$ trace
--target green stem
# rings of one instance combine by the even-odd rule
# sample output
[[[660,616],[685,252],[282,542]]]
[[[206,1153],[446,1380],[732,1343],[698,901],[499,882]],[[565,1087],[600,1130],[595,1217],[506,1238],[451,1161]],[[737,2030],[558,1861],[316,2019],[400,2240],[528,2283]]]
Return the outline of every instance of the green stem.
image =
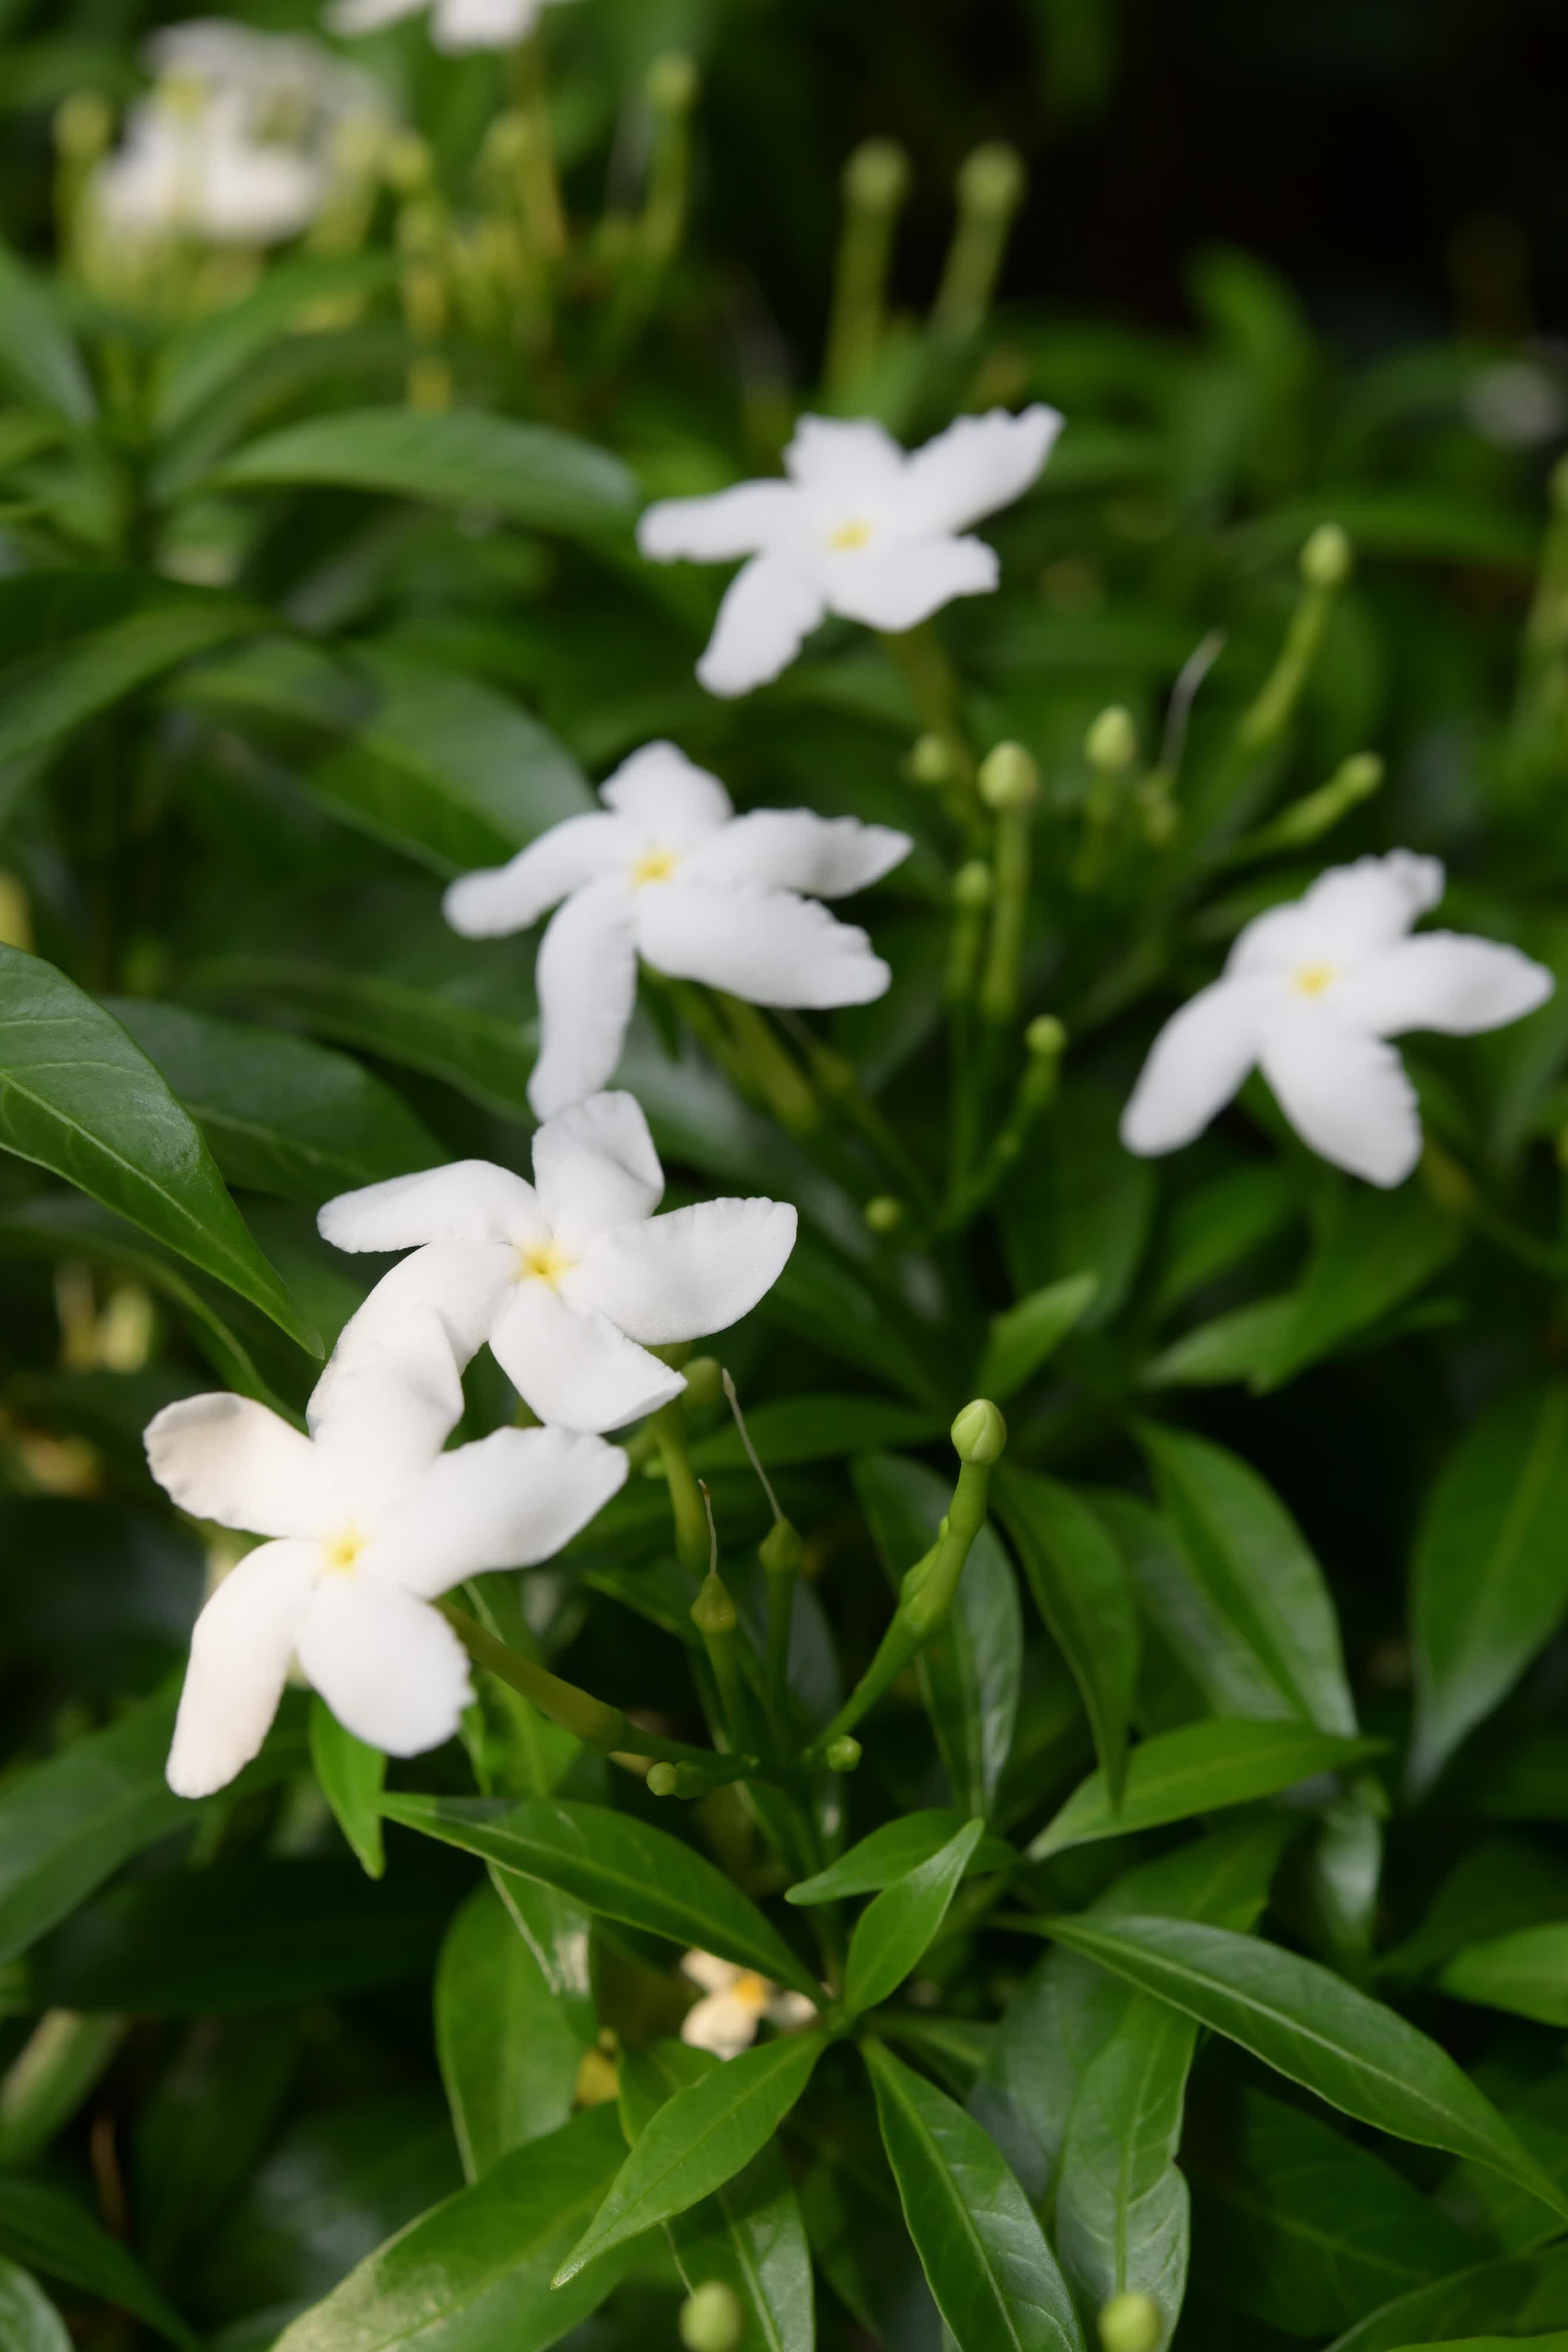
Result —
[[[821,1106],[810,1081],[780,1041],[765,1014],[756,1005],[716,992],[716,1000],[728,1025],[737,1069],[788,1131],[801,1138],[813,1132],[821,1124]]]
[[[896,219],[908,188],[908,166],[901,150],[887,141],[868,142],[851,157],[844,174],[845,219],[840,247],[825,371],[829,388],[844,391],[864,375],[875,359],[883,333],[885,291]]]
[[[955,783],[948,799],[950,814],[975,838],[984,835],[974,795],[977,764],[959,720],[960,698],[956,677],[933,624],[928,621],[912,631],[883,635],[881,642],[904,676],[923,727],[943,744]]]
[[[1026,806],[1003,808],[997,816],[993,903],[989,950],[980,992],[980,1007],[987,1021],[1004,1025],[1013,1020],[1018,1007],[1031,868],[1032,811]]]
[[[707,1517],[700,1486],[690,1462],[687,1445],[685,1402],[683,1395],[661,1409],[650,1421],[670,1491],[677,1558],[689,1573],[701,1579],[709,1567],[710,1541]]]
[[[519,197],[528,235],[537,253],[549,262],[566,252],[568,235],[555,164],[549,110],[542,37],[536,34],[521,42],[515,52],[516,110],[526,132],[519,150]]]

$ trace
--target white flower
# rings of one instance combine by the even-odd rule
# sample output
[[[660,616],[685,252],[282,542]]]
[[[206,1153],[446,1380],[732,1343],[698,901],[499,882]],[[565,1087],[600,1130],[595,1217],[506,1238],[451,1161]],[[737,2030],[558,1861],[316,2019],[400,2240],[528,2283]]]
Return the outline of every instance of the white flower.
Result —
[[[225,17],[185,20],[161,29],[147,43],[144,55],[156,78],[166,82],[199,85],[209,93],[237,92],[249,103],[253,128],[258,128],[270,111],[285,109],[304,126],[359,116],[385,121],[392,113],[390,97],[374,79],[308,37],[265,33]]]
[[[789,479],[747,483],[716,495],[655,502],[640,520],[639,545],[649,559],[720,562],[749,557],[726,595],[712,640],[696,670],[701,683],[716,695],[738,696],[780,675],[807,636],[830,614],[895,634],[912,630],[955,597],[988,593],[998,585],[998,560],[990,546],[963,532],[1023,495],[1043,468],[1063,421],[1056,410],[1040,404],[1017,416],[997,410],[982,417],[964,417],[910,456],[877,424],[804,417],[784,457]]]
[[[384,1182],[337,1198],[319,1212],[323,1237],[346,1251],[414,1251],[377,1286],[339,1346],[350,1356],[361,1339],[397,1330],[411,1313],[435,1310],[457,1363],[465,1366],[486,1340],[522,1398],[542,1422],[585,1432],[616,1428],[670,1402],[684,1389],[681,1376],[646,1350],[721,1331],[749,1311],[777,1279],[795,1243],[794,1207],[760,1198],[716,1200],[654,1217],[664,1181],[643,1112],[629,1094],[601,1094],[547,1121],[533,1139],[534,1185],[501,1167],[476,1160]]]
[[[253,137],[247,124],[249,100],[237,90],[224,89],[191,101],[164,93],[139,104],[128,113],[123,144],[93,174],[90,195],[96,212],[109,232],[131,238],[181,236],[200,238],[214,245],[266,246],[289,238],[307,226],[320,206],[328,188],[325,168],[316,158],[285,146],[263,143]]]
[[[1247,926],[1234,944],[1223,977],[1194,998],[1166,1024],[1153,1048],[1122,1120],[1122,1139],[1133,1151],[1150,1156],[1178,1149],[1199,1134],[1258,1065],[1295,1130],[1315,1152],[1335,1164],[1385,1188],[1401,1183],[1420,1158],[1421,1134],[1416,1093],[1388,1038],[1416,1029],[1467,1035],[1506,1024],[1534,1010],[1553,992],[1553,975],[1513,948],[1444,931],[1407,937],[1416,919],[1437,904],[1446,885],[1443,866],[1436,860],[1397,851],[1327,871],[1301,900],[1271,909]]]
[[[613,1074],[635,999],[637,957],[668,976],[701,982],[759,1005],[821,1009],[866,1002],[884,994],[892,976],[862,930],[841,923],[811,899],[848,895],[878,880],[910,852],[909,835],[846,817],[829,821],[806,811],[759,811],[737,818],[725,787],[665,742],[638,751],[600,789],[606,811],[570,818],[548,831],[503,868],[472,874],[450,887],[444,903],[448,922],[469,938],[519,931],[563,899],[541,942],[537,971],[542,1039],[528,1098],[541,1118],[595,1090]]]
[[[448,53],[512,47],[526,39],[534,30],[549,0],[335,0],[325,19],[332,31],[351,37],[380,29],[431,7],[431,38],[435,47]]]
[[[162,1411],[145,1433],[152,1473],[184,1511],[270,1538],[246,1555],[218,1586],[197,1620],[167,1773],[177,1794],[202,1798],[225,1784],[257,1753],[278,1705],[292,1658],[350,1732],[393,1755],[413,1755],[450,1738],[471,1695],[466,1654],[431,1601],[470,1575],[545,1560],[580,1531],[625,1480],[626,1454],[599,1439],[554,1430],[506,1430],[447,1454],[441,1449],[464,1409],[460,1382],[434,1318],[412,1320],[394,1347],[338,1350],[310,1402],[308,1437],[260,1404],[232,1394],[197,1396]]]
[[[695,2003],[683,2021],[680,2037],[688,2044],[728,2061],[751,2046],[764,2021],[782,2032],[798,2032],[815,2020],[818,2012],[810,2000],[797,1991],[782,1990],[759,1975],[706,1953],[695,1950],[687,1953],[682,1963],[682,1972],[703,1990],[706,1997]]]

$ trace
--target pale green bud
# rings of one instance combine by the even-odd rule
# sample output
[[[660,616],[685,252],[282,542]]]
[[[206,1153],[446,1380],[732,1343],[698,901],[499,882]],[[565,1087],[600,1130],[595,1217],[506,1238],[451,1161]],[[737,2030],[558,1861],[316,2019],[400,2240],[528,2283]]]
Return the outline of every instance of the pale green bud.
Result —
[[[57,110],[53,122],[53,134],[57,152],[68,162],[81,165],[94,162],[106,152],[113,132],[113,112],[108,101],[97,92],[83,90],[68,97]]]
[[[1131,713],[1120,706],[1112,706],[1102,711],[1090,727],[1084,741],[1085,757],[1095,771],[1108,774],[1123,772],[1132,766],[1137,755],[1137,737]]]
[[[1302,548],[1300,559],[1301,575],[1309,585],[1325,592],[1340,588],[1349,580],[1354,567],[1354,550],[1347,532],[1337,523],[1326,522],[1313,530]]]
[[[410,196],[419,193],[431,184],[434,170],[432,152],[427,143],[414,131],[402,131],[388,141],[382,160],[382,174],[390,187],[400,195]]]
[[[999,1460],[1006,1447],[1008,1433],[1005,1419],[998,1408],[988,1400],[977,1400],[964,1408],[952,1424],[951,1440],[961,1460],[966,1464],[988,1466]]]
[[[1380,755],[1369,751],[1352,755],[1343,761],[1335,781],[1346,802],[1353,804],[1374,795],[1380,788],[1385,773],[1385,762]]]
[[[866,1202],[864,1213],[866,1223],[873,1233],[884,1236],[895,1232],[904,1221],[907,1213],[904,1202],[893,1196],[882,1194]]]
[[[1055,1016],[1042,1013],[1030,1022],[1025,1032],[1025,1047],[1032,1057],[1041,1060],[1055,1059],[1062,1054],[1068,1042],[1068,1033],[1063,1024]]]
[[[758,1557],[765,1570],[770,1574],[792,1575],[799,1572],[804,1554],[804,1544],[798,1529],[788,1519],[779,1519],[758,1548]]]
[[[910,184],[910,168],[907,153],[901,144],[892,140],[875,139],[865,142],[852,152],[845,168],[843,184],[845,197],[852,209],[861,212],[880,213],[892,211],[904,201]]]
[[[719,1402],[723,1394],[723,1369],[717,1359],[711,1357],[700,1357],[690,1360],[685,1369],[685,1400],[691,1405],[710,1405]]]
[[[692,1622],[706,1638],[724,1637],[734,1633],[738,1622],[736,1605],[716,1571],[710,1571],[690,1612]]]
[[[658,110],[674,114],[687,112],[695,101],[700,85],[700,73],[695,58],[684,51],[669,51],[657,58],[650,68],[646,83],[647,100]]]
[[[988,806],[997,813],[1021,811],[1030,807],[1039,794],[1039,773],[1030,752],[1015,742],[1004,742],[991,751],[980,768],[978,779],[979,793]]]
[[[1026,170],[1022,158],[1014,147],[1000,142],[985,143],[972,152],[960,167],[956,184],[959,205],[964,212],[995,217],[1009,217],[1021,201],[1026,188]]]
[[[667,1762],[656,1762],[650,1767],[645,1784],[650,1794],[657,1799],[672,1799],[677,1794],[678,1780],[676,1766]]]
[[[859,1766],[862,1753],[861,1743],[850,1735],[841,1735],[830,1743],[825,1752],[824,1759],[830,1771],[841,1775],[851,1773]]]
[[[1133,2292],[1118,2294],[1103,2306],[1099,2315],[1098,2327],[1103,2352],[1157,2352],[1164,2331],[1163,2318],[1158,2305],[1146,2294]]]
[[[711,2280],[698,2286],[682,2307],[678,2325],[681,2343],[687,2352],[737,2352],[745,2332],[745,2314],[737,2296],[726,2283]]]
[[[982,860],[971,860],[959,868],[954,878],[953,889],[955,904],[960,909],[970,912],[983,911],[990,903],[994,893],[994,879],[990,867]]]
[[[917,784],[932,789],[939,788],[953,780],[953,762],[949,745],[942,736],[934,732],[929,732],[917,739],[910,754],[910,776]]]

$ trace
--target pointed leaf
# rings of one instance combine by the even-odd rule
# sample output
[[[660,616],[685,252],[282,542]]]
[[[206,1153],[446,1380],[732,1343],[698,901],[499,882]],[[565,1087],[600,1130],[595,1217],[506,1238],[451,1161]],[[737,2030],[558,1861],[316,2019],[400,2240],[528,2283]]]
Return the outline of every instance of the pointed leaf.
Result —
[[[312,1698],[309,1723],[309,1739],[312,1763],[317,1780],[347,1842],[369,1876],[378,1879],[384,1874],[385,1862],[380,1804],[387,1767],[386,1756],[346,1730],[319,1696]]]
[[[138,689],[215,646],[255,634],[267,618],[257,608],[211,590],[181,587],[138,573],[69,572],[20,577],[0,582],[0,643],[5,649],[0,716],[0,767],[47,752],[73,730]]]
[[[915,1968],[938,1932],[958,1885],[986,1830],[982,1818],[969,1821],[946,1845],[878,1895],[858,1921],[851,1943],[845,1979],[845,2004],[854,2015],[885,2002]]]
[[[1490,1940],[1470,1944],[1455,1955],[1441,1969],[1436,1980],[1441,1990],[1457,1999],[1558,2026],[1568,2026],[1568,1923],[1561,1920],[1525,1927]]]
[[[1092,1730],[1097,1753],[1113,1799],[1120,1796],[1125,1775],[1127,1732],[1137,1669],[1138,1637],[1130,1584],[1119,1550],[1095,1513],[1080,1496],[1055,1480],[1003,1470],[993,1482],[998,1509],[1021,1560],[1041,1616],[1077,1683]]]
[[[1253,1722],[1232,1718],[1188,1725],[1144,1741],[1132,1751],[1122,1802],[1113,1805],[1103,1772],[1092,1775],[1072,1795],[1028,1849],[1034,1861],[1068,1847],[1126,1834],[1266,1797],[1319,1775],[1343,1772],[1385,1751],[1385,1741],[1350,1738],[1277,1719]]]
[[[20,394],[76,425],[89,425],[97,414],[97,403],[88,372],[58,311],[47,282],[34,275],[6,245],[0,243],[0,372]]]
[[[31,2179],[0,2176],[0,2252],[68,2285],[99,2297],[140,2318],[172,2343],[194,2352],[196,2337],[129,2252],[66,2193]]]
[[[1456,2337],[1456,2330],[1511,2326],[1526,2332],[1568,2326],[1568,2249],[1558,2248],[1538,2258],[1490,2261],[1394,2299],[1338,2337],[1330,2352],[1408,2352],[1470,2339]],[[1511,2352],[1518,2352],[1518,2336],[1505,2339]]]
[[[787,1889],[785,1900],[795,1906],[807,1906],[883,1890],[932,1857],[967,1825],[957,1808],[941,1808],[901,1816],[869,1834],[823,1871]],[[1001,1840],[982,1837],[967,1859],[966,1875],[1009,1869],[1019,1859],[1015,1850]]]
[[[0,2341],[12,2352],[72,2352],[71,2341],[62,2318],[27,2272],[7,2259],[0,2258]]]
[[[571,2116],[584,2044],[574,2030],[570,2011],[557,1998],[525,1938],[491,1885],[478,1886],[451,1924],[438,1957],[434,1990],[434,2019],[437,2053],[466,2179],[479,2179],[513,2149],[559,2130]]]
[[[1040,1289],[992,1320],[989,1336],[973,1384],[977,1394],[1004,1402],[1026,1385],[1087,1312],[1099,1289],[1100,1278],[1093,1271],[1076,1275]]]
[[[1360,1186],[1337,1195],[1334,1216],[1293,1297],[1291,1315],[1258,1368],[1254,1384],[1265,1393],[1282,1385],[1311,1364],[1329,1355],[1414,1294],[1456,1254],[1462,1237],[1458,1220],[1443,1213],[1419,1188],[1403,1188],[1395,1194]]]

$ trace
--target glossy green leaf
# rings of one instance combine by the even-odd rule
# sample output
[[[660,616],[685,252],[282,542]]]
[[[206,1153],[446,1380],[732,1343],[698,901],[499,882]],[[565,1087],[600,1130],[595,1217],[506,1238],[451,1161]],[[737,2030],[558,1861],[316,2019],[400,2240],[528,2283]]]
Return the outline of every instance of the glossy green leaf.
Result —
[[[1416,1293],[1457,1253],[1461,1238],[1459,1226],[1416,1187],[1386,1193],[1370,1187],[1355,1187],[1336,1195],[1332,1220],[1293,1297],[1291,1313],[1258,1370],[1255,1385],[1265,1391],[1277,1388],[1329,1354]]]
[[[1023,1388],[1088,1312],[1101,1284],[1099,1274],[1088,1271],[1044,1286],[992,1319],[989,1335],[974,1382],[976,1393],[1003,1402]]]
[[[1387,2007],[1370,1999],[1323,1968],[1279,1947],[1191,1920],[1134,1916],[1109,1922],[1058,1918],[1050,1929],[1061,1942],[1236,2042],[1258,2058],[1354,2117],[1404,2139],[1471,2158],[1504,2174],[1568,2214],[1568,2202],[1523,2149],[1503,2118],[1443,2050]]]
[[[1285,1720],[1300,1715],[1246,1636],[1200,1575],[1170,1520],[1138,1497],[1116,1490],[1095,1488],[1087,1498],[1115,1540],[1127,1568],[1139,1612],[1210,1713],[1218,1717]]]
[[[40,2018],[0,2080],[0,2171],[25,2168],[37,2158],[81,2107],[114,2059],[124,2039],[130,2021],[113,2017],[87,2017],[56,2010]]]
[[[1090,1719],[1100,1763],[1113,1794],[1119,1795],[1125,1776],[1128,1725],[1137,1673],[1138,1635],[1130,1584],[1119,1550],[1095,1513],[1079,1496],[1056,1480],[1005,1470],[994,1480],[995,1503],[1021,1560],[1041,1616],[1073,1675]]]
[[[127,2148],[129,2186],[146,2262],[157,2278],[170,2278],[182,2257],[187,2265],[247,2182],[277,2129],[301,2061],[304,2022],[296,2013],[274,2011],[223,2021],[197,2020],[183,2038],[166,2071],[152,2085],[139,2111]]]
[[[64,322],[48,285],[31,271],[6,245],[0,243],[0,372],[18,394],[76,425],[90,425],[97,413],[97,404],[89,373]]]
[[[69,733],[138,689],[214,648],[255,633],[264,619],[255,608],[228,596],[127,573],[68,573],[0,580],[0,686],[5,689],[0,713],[0,767],[50,751]]]
[[[747,1410],[747,1427],[761,1461],[769,1472],[810,1463],[844,1459],[886,1448],[919,1445],[945,1433],[943,1416],[894,1399],[843,1394],[826,1394],[771,1401]],[[692,1461],[700,1474],[748,1468],[748,1460],[737,1432],[731,1424],[695,1440],[691,1446]]]
[[[203,406],[223,392],[284,334],[299,324],[314,303],[377,290],[392,279],[394,266],[387,254],[372,252],[352,255],[293,258],[273,266],[250,293],[215,312],[181,327],[168,339],[158,357],[152,395],[152,423],[159,436],[179,433]]]
[[[12,2352],[72,2352],[71,2342],[62,2317],[28,2273],[9,2260],[0,2256],[0,2341]]]
[[[1138,1433],[1152,1464],[1166,1511],[1207,1602],[1277,1694],[1276,1708],[1258,1707],[1254,1712],[1297,1715],[1328,1730],[1351,1735],[1356,1727],[1334,1612],[1320,1568],[1291,1517],[1265,1483],[1238,1457],[1204,1439],[1145,1423]]]
[[[865,2044],[882,2134],[908,2226],[932,2293],[959,2352],[1082,2352],[1083,2339],[1065,2283],[1029,2202],[991,2138],[961,2107],[900,2062],[881,2043]]]
[[[1267,1298],[1233,1309],[1189,1330],[1140,1366],[1140,1384],[1149,1389],[1220,1386],[1254,1379],[1260,1368],[1273,1358],[1294,1317],[1294,1303],[1289,1297]]]
[[[513,2149],[559,2129],[570,2117],[584,2043],[511,1915],[490,1885],[477,1887],[451,1924],[438,1958],[434,1989],[435,2044],[466,2178],[479,2179]]]
[[[1468,1945],[1446,1963],[1437,1978],[1439,1989],[1458,1999],[1559,2026],[1568,2025],[1568,1920],[1523,1927],[1494,1938]]]
[[[1415,1977],[1438,1967],[1471,1943],[1493,1940],[1524,1927],[1568,1918],[1568,1864],[1543,1847],[1520,1837],[1488,1841],[1462,1856],[1440,1885],[1413,1932],[1380,1957],[1379,1973]]]
[[[1035,1861],[1068,1847],[1134,1832],[1263,1798],[1322,1774],[1345,1771],[1384,1752],[1386,1742],[1350,1738],[1277,1719],[1254,1722],[1233,1718],[1192,1724],[1146,1739],[1131,1751],[1121,1804],[1113,1803],[1102,1771],[1082,1784],[1028,1849]]]
[[[504,2157],[486,2178],[434,2209],[369,2257],[321,2304],[284,2329],[276,2352],[544,2352],[594,2310],[614,2285],[622,2264],[612,2259],[582,2273],[562,2291],[551,2290],[554,2273],[614,2179],[625,2151],[614,2107],[603,2106],[580,2113],[560,2130]]]
[[[1160,1255],[1160,1272],[1153,1300],[1154,1313],[1163,1315],[1233,1268],[1283,1229],[1297,1213],[1294,1191],[1283,1168],[1261,1161],[1228,1171],[1184,1199],[1174,1211]]]
[[[1519,2336],[1568,2325],[1568,2249],[1559,2248],[1540,2258],[1490,2261],[1392,2300],[1337,2338],[1330,2352],[1405,2352],[1463,2341],[1455,2331],[1510,2327],[1508,2344],[1516,2348]]]
[[[1083,1318],[1086,1328],[1101,1329],[1116,1315],[1129,1294],[1147,1242],[1156,1194],[1154,1166],[1124,1150],[1117,1132],[1124,1102],[1119,1095],[1096,1082],[1069,1079],[1052,1121],[1052,1149],[1008,1182],[1000,1198],[1003,1239],[1014,1293],[1019,1297],[1074,1276],[1093,1272],[1100,1286]]]
[[[941,1808],[900,1816],[870,1833],[821,1872],[788,1888],[785,1899],[793,1905],[807,1906],[883,1890],[930,1859],[966,1827],[965,1818],[956,1808]],[[999,1839],[981,1837],[966,1862],[965,1875],[1008,1870],[1019,1859],[1015,1850]]]
[[[851,1943],[845,1979],[845,2001],[852,2013],[858,2014],[884,2003],[913,1971],[937,1934],[955,1893],[986,1831],[983,1818],[967,1822],[942,1848],[879,1894],[857,1923]]]
[[[157,1070],[114,1019],[53,967],[15,949],[0,946],[0,1146],[65,1178],[246,1298],[307,1348],[320,1349],[282,1284],[249,1235],[199,1131]]]
[[[591,1959],[591,1916],[588,1910],[548,1885],[491,1863],[489,1878],[579,2042],[586,2048],[597,2038],[598,2020],[593,1999]]]
[[[368,1875],[373,1879],[382,1877],[386,1866],[380,1802],[387,1768],[387,1757],[347,1731],[320,1697],[312,1698],[309,1720],[310,1754],[317,1780],[347,1842]]]
[[[392,1796],[383,1801],[387,1817],[522,1875],[542,1880],[595,1912],[681,1945],[706,1950],[816,1997],[818,1983],[753,1904],[702,1856],[671,1834],[605,1807],[532,1799],[514,1807],[498,1801]]]
[[[1416,1688],[1416,1723],[1409,1774],[1418,1789],[1429,1785],[1461,1739],[1502,1697],[1568,1612],[1568,1384],[1550,1381],[1500,1400],[1468,1432],[1446,1464],[1427,1498],[1413,1559],[1411,1614]]]
[[[353,488],[490,512],[528,527],[593,535],[625,527],[636,500],[635,484],[624,467],[605,451],[550,427],[517,422],[476,411],[432,414],[407,408],[369,408],[319,416],[288,426],[241,450],[225,464],[217,479],[232,488],[322,486]]]
[[[0,2252],[53,2279],[102,2299],[141,2319],[168,2341],[182,2347],[194,2347],[195,2335],[160,2293],[133,2257],[68,2195],[39,2181],[8,2174],[0,2178]]]
[[[662,2106],[634,2144],[594,2220],[555,2273],[561,2285],[613,2248],[696,2204],[731,2180],[766,2147],[802,2094],[827,2043],[825,2035],[816,2032],[773,2040],[743,2053],[683,2089]]]

